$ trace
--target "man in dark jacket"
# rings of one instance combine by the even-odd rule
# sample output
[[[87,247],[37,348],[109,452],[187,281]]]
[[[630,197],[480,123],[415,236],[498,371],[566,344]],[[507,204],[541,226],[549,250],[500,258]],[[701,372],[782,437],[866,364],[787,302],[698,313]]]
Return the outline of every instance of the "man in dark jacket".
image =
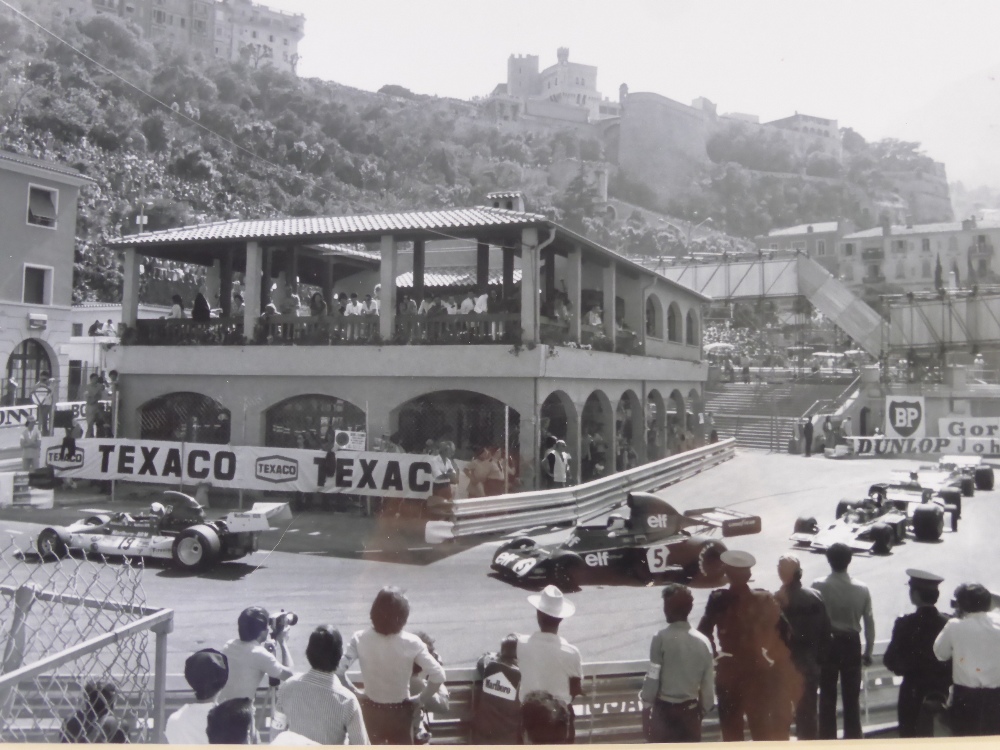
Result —
[[[477,678],[474,689],[473,744],[520,744],[520,717],[521,705],[517,695],[520,685],[520,670],[517,663],[517,635],[509,635],[502,641],[499,654],[489,653],[483,656],[477,664]]]
[[[820,671],[820,667],[829,649],[831,636],[831,622],[822,598],[818,591],[801,585],[802,573],[799,559],[794,555],[781,556],[778,563],[779,577],[783,584],[775,596],[782,609],[789,631],[787,638],[793,662],[803,680],[803,694],[796,706],[795,716],[796,736],[799,740],[817,740],[817,695]]]
[[[919,720],[924,699],[931,693],[938,693],[946,697],[950,688],[952,668],[950,661],[938,661],[933,652],[934,641],[947,622],[948,617],[938,611],[935,605],[939,596],[939,584],[943,581],[942,577],[917,569],[907,569],[910,600],[917,608],[915,612],[896,619],[890,642],[883,659],[885,666],[894,673],[903,677],[898,696],[899,735],[903,738],[932,736],[927,725],[921,728]]]

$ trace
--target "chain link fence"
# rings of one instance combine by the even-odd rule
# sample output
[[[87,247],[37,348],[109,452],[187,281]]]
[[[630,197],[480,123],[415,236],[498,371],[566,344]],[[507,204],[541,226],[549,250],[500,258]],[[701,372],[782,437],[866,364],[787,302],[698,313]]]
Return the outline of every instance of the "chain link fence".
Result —
[[[65,733],[83,742],[122,741],[122,735],[132,742],[157,742],[162,724],[166,637],[172,625],[172,611],[147,609],[142,584],[142,560],[76,556],[56,561],[40,560],[25,537],[0,535],[0,645],[4,654],[0,672],[0,742],[60,742]]]

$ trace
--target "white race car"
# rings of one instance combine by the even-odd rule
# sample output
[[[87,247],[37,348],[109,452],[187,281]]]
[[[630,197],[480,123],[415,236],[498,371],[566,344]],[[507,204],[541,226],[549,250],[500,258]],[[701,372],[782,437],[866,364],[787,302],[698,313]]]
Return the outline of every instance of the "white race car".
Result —
[[[291,519],[288,503],[256,503],[248,511],[234,511],[215,521],[206,521],[204,508],[193,497],[179,492],[167,491],[162,493],[164,502],[152,504],[150,513],[133,515],[123,512],[107,515],[95,515],[63,527],[47,527],[40,532],[36,544],[37,551],[42,558],[61,557],[72,551],[105,555],[149,558],[171,560],[180,568],[188,570],[203,570],[219,562],[241,558],[257,550],[260,533],[271,528],[271,523]]]
[[[959,455],[947,455],[939,457],[938,466],[943,469],[961,474],[974,485],[975,490],[988,491],[994,488],[995,480],[994,471],[992,467],[984,463],[981,456]]]

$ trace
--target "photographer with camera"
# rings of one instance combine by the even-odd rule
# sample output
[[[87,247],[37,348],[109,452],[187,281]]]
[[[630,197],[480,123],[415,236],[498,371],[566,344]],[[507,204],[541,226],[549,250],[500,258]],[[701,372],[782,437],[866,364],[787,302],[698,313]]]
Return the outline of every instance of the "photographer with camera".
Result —
[[[284,681],[293,675],[293,663],[287,647],[288,627],[297,623],[297,617],[292,613],[282,613],[272,618],[264,607],[252,606],[243,610],[238,619],[238,638],[228,641],[222,650],[228,661],[229,672],[228,681],[218,696],[218,704],[236,698],[249,698],[252,702],[265,674],[276,681]]]

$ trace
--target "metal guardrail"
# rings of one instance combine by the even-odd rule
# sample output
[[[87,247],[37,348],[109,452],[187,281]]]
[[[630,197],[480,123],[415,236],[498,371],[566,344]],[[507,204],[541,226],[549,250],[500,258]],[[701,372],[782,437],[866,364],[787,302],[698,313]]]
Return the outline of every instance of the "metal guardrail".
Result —
[[[509,532],[532,526],[563,523],[587,520],[624,503],[628,492],[660,489],[696,475],[707,469],[733,458],[735,454],[735,440],[728,439],[573,487],[481,498],[454,500],[451,511],[452,519],[450,533],[456,538],[483,534]]]

